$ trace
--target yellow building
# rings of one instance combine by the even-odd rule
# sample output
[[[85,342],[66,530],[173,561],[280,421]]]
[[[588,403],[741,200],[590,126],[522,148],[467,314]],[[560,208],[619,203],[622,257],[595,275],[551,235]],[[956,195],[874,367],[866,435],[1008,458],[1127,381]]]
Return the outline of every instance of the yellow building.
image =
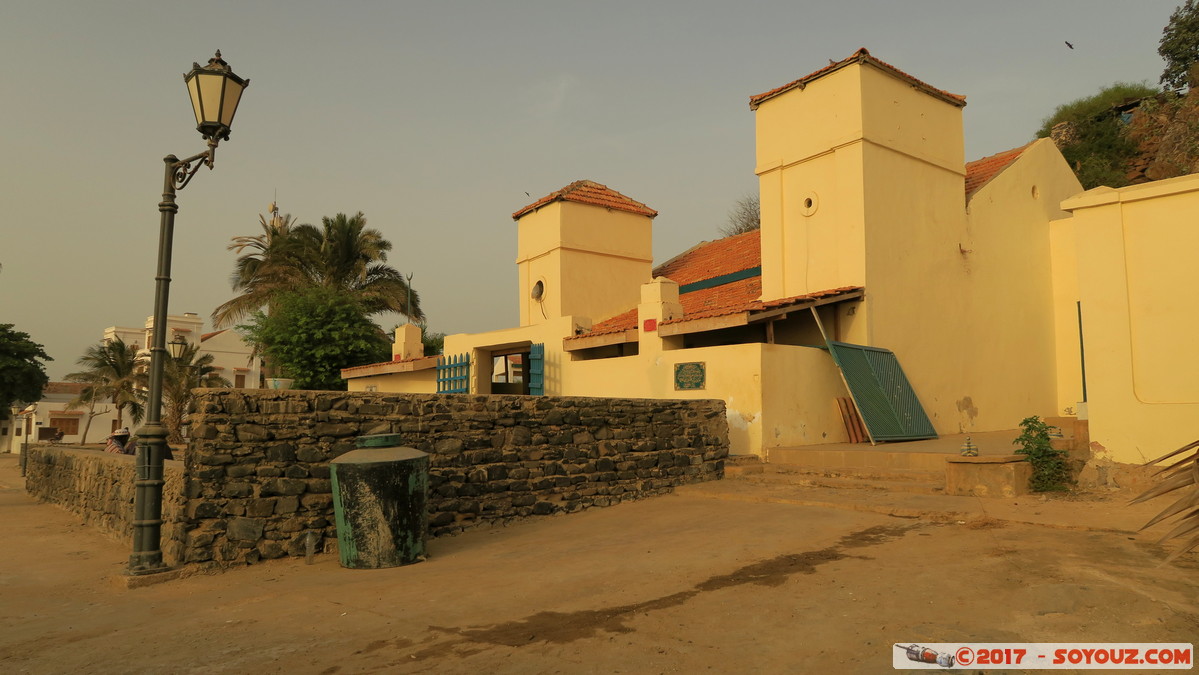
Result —
[[[1090,261],[1117,256],[1120,211],[1131,201],[1165,199],[1162,189],[1082,192],[1074,174],[1048,138],[974,162],[964,162],[961,112],[966,99],[929,85],[862,51],[749,101],[756,118],[756,149],[762,217],[761,230],[701,244],[652,268],[652,208],[601,184],[579,180],[516,211],[520,326],[484,333],[447,336],[444,359],[422,356],[416,326],[398,330],[394,361],[343,370],[351,390],[724,399],[733,453],[768,456],[771,449],[853,440],[899,440],[939,434],[1014,429],[1023,417],[1075,414],[1084,399],[1077,307],[1131,286],[1103,275]],[[1154,402],[1143,403],[1138,387],[1113,393],[1142,403],[1146,420],[1196,400],[1199,385],[1180,381],[1162,347],[1175,333],[1113,346],[1118,330],[1091,329],[1089,321],[1124,321],[1147,331],[1162,331],[1174,318],[1152,309],[1122,315],[1098,301],[1093,317],[1084,312],[1087,358],[1097,349],[1130,349],[1130,363],[1085,368],[1091,412],[1103,411],[1093,379],[1139,365]],[[1160,271],[1134,292],[1157,294],[1181,272]],[[1145,236],[1186,241],[1186,227],[1177,225]],[[1189,188],[1169,192],[1171,203],[1199,201]],[[1166,208],[1145,206],[1137,217],[1153,220]],[[1138,263],[1152,268],[1150,250],[1139,250]],[[1114,229],[1102,238],[1093,221]],[[1112,435],[1113,448],[1129,441]]]

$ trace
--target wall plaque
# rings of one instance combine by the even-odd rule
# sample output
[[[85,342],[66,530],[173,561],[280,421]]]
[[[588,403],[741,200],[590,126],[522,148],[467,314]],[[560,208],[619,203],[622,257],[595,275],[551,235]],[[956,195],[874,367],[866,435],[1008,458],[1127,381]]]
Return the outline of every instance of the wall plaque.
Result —
[[[675,364],[674,378],[675,390],[700,390],[705,389],[706,383],[706,373],[705,362],[688,362]]]

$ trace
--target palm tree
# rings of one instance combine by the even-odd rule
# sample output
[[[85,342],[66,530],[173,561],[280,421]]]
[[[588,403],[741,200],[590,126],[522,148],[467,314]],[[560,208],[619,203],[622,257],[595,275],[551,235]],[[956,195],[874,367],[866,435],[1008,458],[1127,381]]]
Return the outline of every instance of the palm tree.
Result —
[[[307,224],[293,225],[290,216],[280,218],[276,211],[270,222],[260,216],[261,234],[249,237],[236,237],[228,248],[240,254],[232,278],[233,289],[242,293],[219,307],[213,313],[214,324],[219,327],[238,321],[263,308],[269,312],[272,302],[282,294],[314,287],[326,287],[346,292],[358,300],[369,313],[398,312],[415,321],[423,318],[417,294],[411,290],[400,272],[385,263],[392,246],[378,230],[366,227],[366,217],[360,212],[351,217],[341,213],[331,218],[323,217],[321,229]]]
[[[163,422],[168,429],[168,443],[183,443],[182,427],[194,396],[194,387],[218,388],[231,386],[229,380],[220,375],[212,364],[214,358],[212,354],[206,353],[200,354],[198,346],[189,344],[182,352],[178,358],[169,358],[164,361],[162,390]]]
[[[116,424],[118,428],[124,427],[124,412],[127,407],[134,423],[139,422],[143,416],[145,392],[138,386],[141,367],[144,361],[134,345],[126,345],[121,338],[117,337],[88,348],[84,355],[77,360],[77,365],[84,366],[86,370],[68,374],[66,378],[70,381],[83,383],[92,389],[90,395],[96,398],[109,400],[116,409]]]

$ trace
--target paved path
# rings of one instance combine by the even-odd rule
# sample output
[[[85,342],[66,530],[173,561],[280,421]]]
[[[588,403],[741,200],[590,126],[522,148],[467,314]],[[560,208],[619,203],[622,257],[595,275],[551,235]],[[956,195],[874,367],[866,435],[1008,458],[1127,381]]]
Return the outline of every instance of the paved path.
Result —
[[[14,460],[0,456],[0,514],[8,535],[0,575],[0,673],[500,673],[889,672],[894,642],[1191,641],[1199,631],[1198,564],[1193,557],[1163,567],[1164,552],[1145,537],[1112,531],[1013,524],[975,518],[944,521],[812,504],[813,495],[729,481],[686,488],[664,497],[434,540],[428,562],[389,570],[344,570],[328,555],[311,565],[289,559],[132,590],[111,581],[125,565],[129,546],[100,536],[57,507],[35,503],[21,491]],[[1064,514],[1048,501],[1028,508]]]

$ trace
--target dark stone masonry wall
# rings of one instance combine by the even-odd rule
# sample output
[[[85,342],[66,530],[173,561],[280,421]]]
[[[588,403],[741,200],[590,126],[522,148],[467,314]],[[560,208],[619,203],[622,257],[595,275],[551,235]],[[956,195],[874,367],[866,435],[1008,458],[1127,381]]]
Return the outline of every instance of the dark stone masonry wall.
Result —
[[[399,433],[405,445],[430,453],[429,535],[436,536],[524,517],[569,512],[667,492],[674,486],[720,478],[728,451],[727,426],[723,401],[694,401],[511,396],[459,396],[346,392],[207,390],[199,397],[191,423],[192,440],[185,457],[186,505],[182,527],[183,562],[229,565],[304,553],[311,537],[317,551],[330,550],[336,541],[328,461],[354,449],[359,435]]]
[[[110,454],[100,451],[37,444],[29,446],[26,467],[26,491],[40,500],[56,504],[80,516],[85,523],[118,540],[132,543],[133,503],[136,477],[134,456]],[[184,493],[183,461],[167,461],[164,466],[162,548],[167,564],[176,564],[182,559],[186,529],[184,523],[185,502]]]

